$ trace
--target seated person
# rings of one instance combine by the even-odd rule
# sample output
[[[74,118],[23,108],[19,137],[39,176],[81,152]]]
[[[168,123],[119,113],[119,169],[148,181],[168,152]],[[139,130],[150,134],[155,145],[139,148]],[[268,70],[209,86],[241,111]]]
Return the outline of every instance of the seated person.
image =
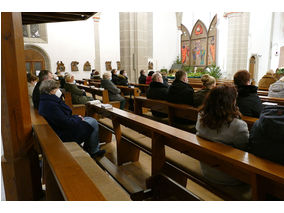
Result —
[[[65,84],[65,88],[66,92],[70,92],[71,94],[72,100],[72,104],[85,104],[89,101],[95,100],[91,97],[86,96],[86,92],[78,88],[74,80],[74,76],[71,74],[69,73],[65,75],[65,79],[66,83]]]
[[[54,78],[57,80],[59,80],[60,84],[60,88],[63,89],[65,84],[65,80],[63,76],[62,77],[62,72],[59,70],[54,74],[58,75]]]
[[[148,84],[150,84],[152,80],[152,76],[155,72],[154,71],[150,71],[148,74],[148,76],[146,78],[146,84],[150,85]]]
[[[97,122],[94,118],[88,117],[84,117],[76,115],[72,115],[72,111],[59,97],[61,96],[61,92],[59,88],[59,83],[53,80],[46,80],[41,83],[40,89],[40,93],[39,114],[43,116],[47,121],[48,123],[60,138],[64,142],[77,142],[79,145],[84,142],[83,149],[90,154],[92,158],[104,155],[105,151],[99,149],[99,127]]]
[[[261,114],[259,119],[254,124],[251,130],[249,139],[250,143],[249,151],[256,155],[278,163],[284,165],[284,106],[265,106]]]
[[[239,70],[241,71],[236,72],[234,76],[234,83],[238,91],[237,104],[241,113],[246,116],[254,117],[258,118],[260,115],[263,106],[261,101],[257,94],[257,87],[253,85],[250,85],[250,75],[248,71],[244,70]]]
[[[270,97],[284,98],[284,76],[281,78],[276,82],[270,85],[268,95]]]
[[[117,85],[128,86],[128,79],[127,74],[125,70],[120,70],[120,75],[119,73],[118,78]]]
[[[163,84],[163,79],[161,74],[160,73],[156,73],[152,75],[152,81],[149,86],[149,89],[147,90],[146,97],[150,99],[166,100],[168,91],[168,87]],[[168,117],[168,115],[163,113],[152,110],[152,114],[155,116],[160,117]]]
[[[161,75],[162,73],[163,83],[163,84],[167,86],[168,87],[169,87],[168,82],[168,80],[166,72],[162,72]]]
[[[121,90],[115,86],[111,79],[110,73],[107,72],[103,74],[103,79],[101,81],[101,87],[107,90],[108,90],[109,98],[110,101],[120,101],[120,109],[124,109],[125,103],[125,98],[120,95]]]
[[[197,135],[201,137],[211,141],[225,144],[242,150],[246,150],[248,146],[249,131],[246,122],[240,119],[240,113],[236,104],[237,92],[236,88],[232,85],[221,85],[216,87],[211,90],[206,98],[198,115],[198,120],[196,124]],[[204,163],[201,163],[201,169],[204,176],[210,181],[214,183],[226,185],[236,185],[242,183],[234,178],[216,169],[211,167]]]
[[[144,70],[142,70],[140,71],[139,84],[146,84],[146,74]]]
[[[28,93],[30,106],[33,106],[32,96],[33,92],[34,89],[38,79],[37,77],[30,73],[27,73],[28,89]]]
[[[119,80],[118,75],[116,69],[112,69],[111,72],[111,80],[116,86]]]
[[[207,74],[203,74],[205,75],[202,75],[201,80],[203,84],[203,85],[202,89],[194,93],[194,106],[196,107],[200,107],[198,106],[202,105],[203,101],[210,90],[216,86],[216,79],[213,77]]]
[[[101,80],[100,74],[101,73],[95,70],[92,70],[91,77],[91,79],[94,79]]]
[[[53,79],[53,75],[50,71],[46,70],[41,70],[38,76],[39,77],[39,81],[36,85],[33,91],[32,95],[33,105],[35,109],[38,109],[40,100],[40,93],[39,88],[42,82],[42,81],[46,80],[50,80]]]
[[[180,104],[184,104],[193,105],[193,97],[194,91],[193,89],[188,83],[187,73],[185,71],[181,71],[181,70],[175,73],[175,79],[170,87],[169,86],[168,96],[167,98],[169,102]]]
[[[271,68],[260,80],[258,84],[258,88],[261,90],[268,90],[270,85],[276,82],[278,80],[274,77],[273,73],[274,74],[273,70]]]

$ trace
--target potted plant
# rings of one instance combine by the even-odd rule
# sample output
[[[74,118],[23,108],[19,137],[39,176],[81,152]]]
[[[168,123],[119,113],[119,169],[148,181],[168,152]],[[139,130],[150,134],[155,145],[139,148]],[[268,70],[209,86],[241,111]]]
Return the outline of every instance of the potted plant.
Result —
[[[219,66],[216,66],[216,64],[211,64],[213,65],[210,65],[205,68],[206,72],[207,73],[212,76],[216,78],[214,79],[219,79],[222,75],[221,70]]]

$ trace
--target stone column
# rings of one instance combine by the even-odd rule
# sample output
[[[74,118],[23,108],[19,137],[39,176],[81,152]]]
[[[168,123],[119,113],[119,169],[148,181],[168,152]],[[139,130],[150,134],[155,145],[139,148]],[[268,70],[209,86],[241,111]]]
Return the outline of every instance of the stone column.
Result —
[[[129,82],[138,82],[139,73],[141,69],[147,70],[148,62],[148,58],[153,56],[149,52],[153,53],[153,41],[150,41],[150,38],[152,38],[151,34],[154,30],[148,30],[154,26],[149,24],[149,19],[152,24],[152,13],[136,13],[122,12],[119,14],[120,26],[120,53],[121,69],[126,70],[129,78]]]
[[[248,45],[249,25],[250,15],[246,12],[238,12],[234,13],[228,13],[224,16],[228,18],[228,35],[227,58],[227,67],[226,65],[227,77],[229,79],[233,79],[234,74],[239,70],[243,69],[247,69],[248,57]]]
[[[95,61],[94,59],[95,69],[100,72],[101,72],[100,54],[100,44],[99,29],[100,13],[99,11],[98,13],[97,13],[93,16],[94,24],[94,35],[95,43],[94,41],[95,45]]]

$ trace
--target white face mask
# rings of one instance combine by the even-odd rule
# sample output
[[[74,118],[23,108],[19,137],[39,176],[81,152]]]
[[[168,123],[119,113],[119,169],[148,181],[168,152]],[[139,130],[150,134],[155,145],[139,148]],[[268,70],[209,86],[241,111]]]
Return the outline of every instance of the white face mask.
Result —
[[[61,90],[59,89],[58,88],[55,94],[58,98],[60,98],[62,94]]]
[[[109,80],[110,80],[111,82],[112,78],[111,76]]]
[[[76,84],[76,80],[75,81],[74,79],[73,84]]]
[[[55,80],[59,80],[59,77],[57,76],[54,77]]]

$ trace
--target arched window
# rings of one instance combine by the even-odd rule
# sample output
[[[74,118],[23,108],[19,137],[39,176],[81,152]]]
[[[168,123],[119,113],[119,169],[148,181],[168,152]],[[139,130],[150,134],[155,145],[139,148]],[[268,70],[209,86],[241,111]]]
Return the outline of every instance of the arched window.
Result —
[[[207,31],[206,27],[203,23],[202,21],[198,20],[194,26],[191,35],[191,55],[190,62],[191,66],[206,66],[207,60]]]
[[[216,47],[217,31],[216,27],[217,21],[217,15],[215,15],[211,22],[208,32],[208,45],[207,49],[208,49],[207,61],[207,65],[216,64]]]
[[[187,29],[184,25],[181,25],[182,34],[181,35],[181,58],[182,64],[189,65],[190,65],[190,35]]]

